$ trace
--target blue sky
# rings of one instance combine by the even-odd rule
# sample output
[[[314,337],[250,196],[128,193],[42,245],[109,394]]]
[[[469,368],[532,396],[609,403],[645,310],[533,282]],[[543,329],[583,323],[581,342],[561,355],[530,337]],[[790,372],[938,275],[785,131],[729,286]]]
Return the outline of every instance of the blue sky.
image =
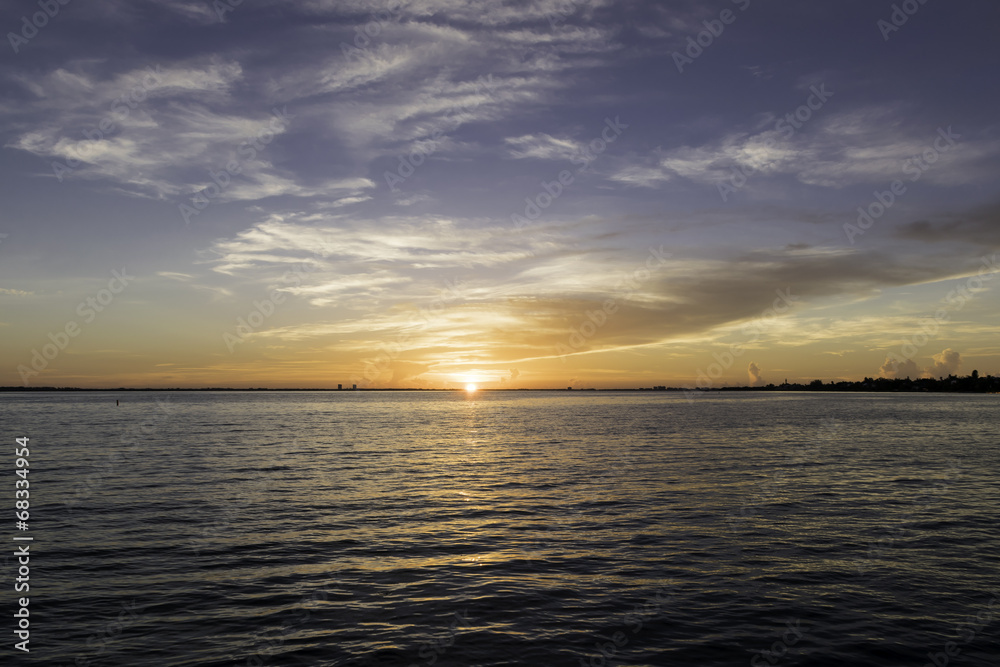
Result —
[[[875,3],[524,1],[356,1],[103,2],[5,2],[0,22],[6,37],[0,68],[0,192],[0,384],[104,386],[455,386],[470,380],[496,387],[696,385],[1000,371],[995,253],[1000,242],[998,92],[1000,6],[986,1]],[[112,270],[132,277],[112,293]]]

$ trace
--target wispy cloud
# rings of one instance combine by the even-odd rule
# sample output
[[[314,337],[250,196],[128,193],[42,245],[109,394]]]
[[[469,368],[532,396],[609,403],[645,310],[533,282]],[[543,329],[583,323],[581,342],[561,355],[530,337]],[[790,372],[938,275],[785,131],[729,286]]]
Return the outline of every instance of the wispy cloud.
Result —
[[[938,127],[916,127],[911,123],[904,126],[899,121],[900,107],[896,105],[862,108],[815,119],[798,133],[787,123],[780,129],[729,133],[709,143],[658,150],[633,164],[620,167],[613,180],[650,187],[665,183],[675,176],[707,184],[718,184],[739,169],[755,175],[789,176],[806,185],[834,188],[863,184],[882,186],[896,179],[911,180],[912,174],[904,172],[908,160],[919,159],[939,138]],[[939,152],[933,157],[934,167],[921,170],[920,177],[924,182],[944,186],[990,179],[994,169],[983,169],[983,162],[1000,157],[1000,141],[980,140],[963,144],[961,149]]]

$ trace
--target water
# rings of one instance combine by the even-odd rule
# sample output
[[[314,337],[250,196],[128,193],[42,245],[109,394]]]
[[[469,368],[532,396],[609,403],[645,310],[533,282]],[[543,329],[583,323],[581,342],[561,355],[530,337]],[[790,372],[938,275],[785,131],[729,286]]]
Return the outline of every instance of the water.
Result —
[[[43,665],[429,665],[484,666],[668,665],[916,665],[942,663],[967,667],[1000,665],[1000,441],[997,396],[854,394],[728,394],[697,397],[658,392],[519,392],[485,393],[124,392],[0,394],[0,436],[31,438],[31,531],[7,530],[8,536],[31,534],[30,649],[23,661]],[[6,555],[4,579],[17,577],[14,557]],[[8,583],[3,609],[17,609]],[[14,456],[8,452],[8,481],[13,488]]]

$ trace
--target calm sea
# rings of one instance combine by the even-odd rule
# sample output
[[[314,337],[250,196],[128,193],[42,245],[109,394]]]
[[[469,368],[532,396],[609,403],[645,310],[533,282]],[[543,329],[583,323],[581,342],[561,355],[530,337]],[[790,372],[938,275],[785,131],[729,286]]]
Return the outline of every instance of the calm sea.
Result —
[[[1000,396],[783,393],[700,396],[695,400],[664,392],[549,392],[457,393],[347,392],[50,393],[0,395],[0,433],[8,441],[6,494],[13,515],[14,438],[30,437],[30,530],[20,533],[9,516],[4,563],[6,664],[157,666],[188,665],[554,666],[890,665],[980,667],[1000,665]],[[30,535],[30,655],[14,651],[14,548],[16,535]]]

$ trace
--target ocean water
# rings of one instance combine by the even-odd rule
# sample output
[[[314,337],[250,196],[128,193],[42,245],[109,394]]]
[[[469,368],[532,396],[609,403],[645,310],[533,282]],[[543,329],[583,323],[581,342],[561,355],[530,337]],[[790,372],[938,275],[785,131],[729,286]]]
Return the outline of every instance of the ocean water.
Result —
[[[16,596],[30,595],[30,655],[13,651],[15,619],[5,612],[5,653],[19,664],[169,666],[263,665],[500,666],[946,665],[976,667],[1000,664],[1000,396],[792,393],[685,396],[661,392],[216,392],[0,394],[0,433],[8,442],[8,488],[14,488],[14,438],[30,437],[30,531],[6,530],[4,609],[14,611]],[[17,569],[12,537],[31,535],[30,594],[11,592]]]

